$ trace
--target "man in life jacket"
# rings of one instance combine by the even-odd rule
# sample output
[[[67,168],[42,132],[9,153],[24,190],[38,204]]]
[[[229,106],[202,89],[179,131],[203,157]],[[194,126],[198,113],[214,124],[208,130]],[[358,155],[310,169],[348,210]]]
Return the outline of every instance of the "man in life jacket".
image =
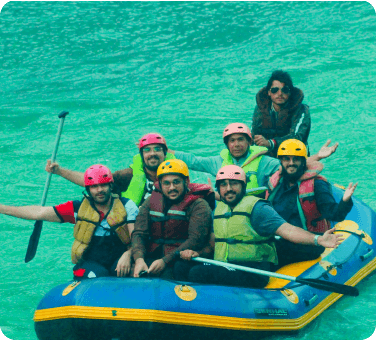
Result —
[[[268,201],[252,196],[246,196],[246,175],[243,169],[234,165],[228,165],[220,169],[216,177],[216,186],[220,194],[221,200],[216,207],[214,215],[214,234],[215,240],[214,256],[215,260],[268,271],[278,262],[274,239],[275,234],[285,238],[292,242],[313,245],[318,244],[325,247],[336,248],[343,238],[337,234],[333,234],[334,229],[326,231],[323,235],[316,238],[314,234],[290,224],[277,214]],[[189,281],[207,283],[262,288],[269,282],[267,277],[251,273],[206,264],[193,266],[189,273]],[[188,260],[192,257],[198,256],[200,252],[193,252],[189,249],[180,253],[181,258]]]
[[[272,74],[266,86],[259,91],[256,96],[256,100],[257,104],[254,111],[252,122],[252,135],[256,145],[267,147],[271,156],[275,158],[280,144],[285,140],[294,138],[300,140],[307,145],[311,125],[311,121],[309,107],[302,103],[304,96],[303,92],[299,89],[293,86],[292,80],[289,74],[281,70],[275,70]]]
[[[351,209],[353,205],[351,197],[357,185],[357,184],[350,183],[344,194],[342,200],[337,204],[332,194],[330,185],[324,177],[320,176],[323,166],[320,162],[307,162],[307,150],[305,144],[298,140],[290,139],[281,143],[278,152],[278,157],[281,161],[281,168],[270,177],[267,198],[272,204],[277,213],[289,223],[319,235],[321,235],[332,227],[329,221],[343,221]],[[322,247],[294,244],[282,238],[276,241],[277,250],[280,266],[295,262],[310,260],[318,258],[325,249]]]
[[[138,207],[149,196],[153,190],[153,186],[156,179],[156,172],[159,165],[165,160],[176,158],[171,153],[167,153],[167,145],[166,141],[162,135],[155,133],[149,133],[142,137],[139,141],[138,145],[139,149],[139,153],[133,157],[133,164],[128,168],[117,171],[113,174],[114,181],[113,192],[121,196],[132,200]],[[46,167],[46,171],[59,175],[68,180],[80,186],[84,186],[84,178],[83,173],[74,171],[60,167],[57,162],[52,164],[48,160]]]
[[[153,275],[171,276],[171,268],[177,265],[174,252],[186,249],[201,249],[207,244],[212,223],[212,210],[207,200],[214,206],[214,194],[209,185],[190,183],[188,167],[185,163],[175,159],[166,161],[159,165],[157,172],[158,181],[156,185],[156,189],[145,201],[140,208],[140,212],[137,218],[132,238],[133,257],[135,261],[134,277],[139,277],[140,272],[147,272]]]
[[[279,169],[280,163],[278,159],[267,156],[268,150],[266,147],[253,145],[251,132],[248,126],[242,123],[231,123],[223,130],[223,141],[226,146],[220,153],[220,155],[208,157],[200,157],[190,153],[178,151],[168,150],[178,159],[182,160],[188,165],[189,169],[210,174],[215,177],[220,168],[227,165],[236,165],[242,167],[246,174],[247,178],[247,194],[257,195],[263,197],[264,193],[267,188],[269,177]],[[329,148],[330,140],[320,149],[318,154],[311,156],[312,160],[318,160],[328,157],[336,150],[338,143]]]
[[[73,271],[75,280],[107,276],[113,276],[124,277],[129,273],[131,265],[131,255],[130,240],[138,210],[137,206],[129,199],[121,198],[111,193],[113,178],[109,168],[99,164],[89,167],[84,174],[84,182],[87,193],[81,201],[77,200],[67,202],[53,207],[35,206],[21,206],[17,207],[0,205],[0,213],[28,220],[36,220],[75,224],[73,234],[75,238],[71,253],[72,261],[75,265]]]

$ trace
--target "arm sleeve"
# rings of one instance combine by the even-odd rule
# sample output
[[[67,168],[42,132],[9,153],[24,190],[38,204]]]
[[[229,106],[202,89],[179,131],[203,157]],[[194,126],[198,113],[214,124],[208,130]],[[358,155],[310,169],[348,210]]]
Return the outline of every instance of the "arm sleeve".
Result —
[[[131,168],[128,168],[114,172],[113,177],[114,181],[113,188],[113,193],[120,195],[121,195],[121,193],[126,191],[132,178],[133,174],[133,170]]]
[[[281,165],[279,160],[278,159],[263,155],[261,160],[259,166],[257,174],[257,179],[259,186],[266,186],[268,185],[269,177],[277,171]]]
[[[77,206],[76,202],[80,202],[78,201],[69,201],[67,202],[53,207],[56,214],[60,219],[62,224],[63,223],[67,223],[66,222],[74,224],[76,223],[75,216],[75,210],[74,206],[76,205]]]
[[[135,223],[137,215],[138,215],[139,211],[138,207],[136,205],[133,201],[129,199],[125,205],[125,209],[127,213],[127,223]]]
[[[183,161],[187,164],[188,168],[192,170],[197,171],[208,173],[215,177],[222,164],[222,160],[221,156],[204,157],[196,156],[193,154],[179,151],[175,151],[175,157]]]
[[[253,228],[259,235],[265,237],[269,236],[274,235],[277,229],[283,224],[287,222],[276,212],[268,201],[258,201],[255,205],[252,211],[250,221]]]
[[[292,118],[292,124],[288,134],[284,136],[280,137],[275,137],[273,141],[276,141],[276,148],[278,148],[280,144],[284,141],[288,139],[297,139],[305,143],[307,143],[308,138],[311,126],[311,121],[309,109],[307,105],[301,104],[300,109],[295,112]]]
[[[150,197],[148,197],[141,206],[134,226],[134,230],[131,237],[132,245],[132,251],[133,257],[135,261],[139,258],[145,258],[146,252],[146,245],[148,241],[149,237],[149,223],[150,201]]]
[[[252,119],[252,125],[251,132],[253,140],[255,136],[260,134],[258,130],[261,125],[260,118],[260,112],[257,105],[256,104],[254,111]]]
[[[315,180],[314,185],[314,189],[317,207],[320,212],[325,219],[338,222],[343,221],[352,208],[353,204],[352,198],[346,203],[342,200],[337,204],[331,192],[330,184],[322,180]]]
[[[207,202],[203,199],[199,199],[192,204],[187,212],[187,216],[189,220],[188,239],[179,246],[176,251],[181,251],[187,249],[195,250],[196,251],[201,250],[205,246],[206,246],[209,239],[210,232],[212,224],[212,212]],[[163,261],[167,264],[173,260],[175,256],[175,252],[172,252],[163,257]]]

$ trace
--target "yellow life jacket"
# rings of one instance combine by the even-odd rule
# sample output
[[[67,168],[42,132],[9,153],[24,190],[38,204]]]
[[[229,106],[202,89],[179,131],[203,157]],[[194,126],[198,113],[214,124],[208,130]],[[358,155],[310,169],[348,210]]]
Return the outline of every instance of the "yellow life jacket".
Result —
[[[218,203],[214,216],[215,250],[213,259],[224,262],[233,262],[237,263],[253,261],[258,262],[266,261],[276,264],[278,263],[275,245],[274,246],[273,237],[262,237],[254,230],[250,222],[250,216],[255,205],[260,199],[253,196],[245,196],[232,211],[228,205],[223,202]]]
[[[138,206],[140,206],[143,200],[145,193],[146,177],[145,172],[143,166],[144,165],[140,154],[138,154],[133,157],[133,164],[129,166],[133,169],[133,175],[130,183],[126,191],[121,193],[122,197],[130,199]],[[164,160],[175,159],[174,155],[168,152]]]
[[[89,200],[85,197],[82,202],[78,211],[74,228],[74,236],[75,240],[73,244],[71,253],[72,263],[76,264],[82,259],[82,255],[89,245],[96,227],[101,224],[100,222],[100,213],[91,205]],[[112,195],[112,206],[106,218],[108,224],[111,228],[111,230],[115,231],[121,241],[126,245],[130,244],[130,237],[127,225],[127,214],[123,204],[117,195]]]
[[[246,189],[255,189],[260,187],[257,178],[258,167],[263,156],[265,154],[268,152],[268,148],[257,146],[250,146],[249,151],[250,154],[245,161],[241,166],[245,172],[247,177],[247,184]],[[220,154],[223,160],[222,167],[228,165],[233,165],[233,159],[228,149],[223,149]],[[256,195],[261,193],[265,191],[265,190],[260,190],[252,192],[251,195]]]

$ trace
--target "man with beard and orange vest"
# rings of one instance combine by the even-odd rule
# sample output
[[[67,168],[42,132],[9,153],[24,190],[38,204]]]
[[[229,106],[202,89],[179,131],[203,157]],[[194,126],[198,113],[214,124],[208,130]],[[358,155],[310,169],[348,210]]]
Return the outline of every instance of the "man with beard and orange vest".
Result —
[[[269,187],[266,197],[271,203],[280,216],[289,223],[309,231],[316,234],[316,243],[319,236],[331,228],[330,221],[343,221],[352,208],[353,204],[351,197],[358,184],[350,183],[343,196],[342,200],[337,204],[332,194],[330,185],[325,178],[320,175],[323,168],[322,162],[312,161],[307,162],[307,150],[305,144],[298,140],[290,139],[283,142],[278,149],[278,157],[282,163],[280,169],[271,176],[269,180]],[[280,267],[290,263],[311,260],[318,258],[325,248],[306,245],[294,244],[282,238],[276,241],[276,245]]]
[[[272,74],[266,86],[259,91],[256,96],[256,100],[257,104],[253,113],[252,126],[252,136],[256,145],[269,148],[269,155],[275,158],[279,146],[284,140],[291,139],[297,139],[308,145],[308,137],[310,132],[311,122],[310,114],[308,105],[303,104],[304,95],[302,91],[294,86],[291,78],[289,74],[281,70],[275,70]]]
[[[164,162],[159,166],[157,172],[158,182],[155,184],[156,188],[141,206],[132,236],[133,257],[135,261],[134,276],[138,278],[141,272],[146,272],[153,275],[160,275],[164,277],[171,277],[171,270],[174,266],[174,273],[176,273],[180,264],[185,265],[182,260],[176,260],[175,253],[187,249],[198,250],[204,247],[209,241],[209,237],[212,224],[212,208],[214,208],[214,193],[209,185],[203,184],[190,183],[188,167],[182,160],[173,159]],[[176,279],[181,278],[174,275]]]
[[[161,135],[157,133],[149,133],[140,138],[138,143],[139,153],[133,157],[133,164],[128,168],[114,172],[113,176],[114,180],[113,187],[113,192],[118,195],[132,200],[139,207],[150,194],[153,190],[153,185],[157,178],[156,173],[159,165],[165,160],[172,159],[176,157],[167,151],[167,144],[165,138]],[[52,163],[48,160],[46,167],[46,171],[59,175],[68,180],[80,186],[84,186],[84,174],[79,172],[60,167],[58,163]]]

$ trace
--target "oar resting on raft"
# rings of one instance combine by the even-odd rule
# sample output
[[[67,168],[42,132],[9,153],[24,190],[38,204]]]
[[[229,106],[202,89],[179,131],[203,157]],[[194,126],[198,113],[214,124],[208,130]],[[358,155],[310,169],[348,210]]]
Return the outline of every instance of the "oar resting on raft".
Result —
[[[247,267],[237,265],[209,259],[198,257],[192,257],[192,260],[199,262],[212,264],[215,265],[234,269],[261,275],[266,276],[278,278],[286,280],[293,281],[316,288],[345,295],[354,296],[358,296],[359,292],[357,288],[347,285],[330,282],[325,281],[317,279],[304,279],[286,275]]]

